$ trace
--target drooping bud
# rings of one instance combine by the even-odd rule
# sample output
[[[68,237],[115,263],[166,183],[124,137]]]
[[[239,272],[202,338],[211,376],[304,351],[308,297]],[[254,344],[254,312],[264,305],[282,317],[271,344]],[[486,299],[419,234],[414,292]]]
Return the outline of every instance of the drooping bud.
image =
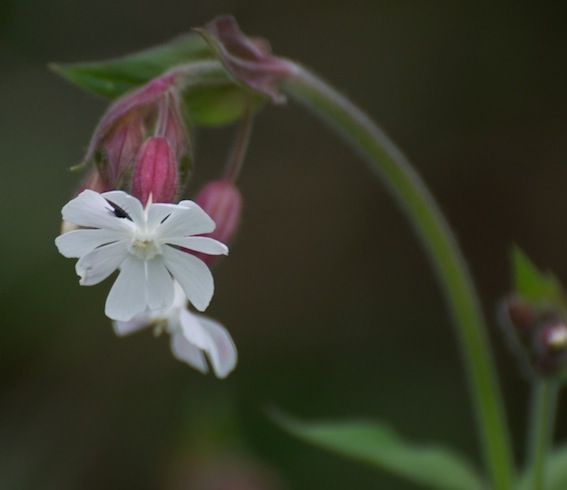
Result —
[[[216,223],[216,227],[214,231],[206,235],[228,245],[236,233],[240,222],[242,202],[240,193],[233,183],[220,180],[218,181],[213,181],[204,186],[197,195],[194,200]],[[219,257],[198,253],[197,256],[208,264],[213,262]]]
[[[295,73],[298,69],[290,61],[272,55],[269,43],[264,39],[245,36],[232,16],[221,16],[208,23],[203,29],[195,29],[209,44],[213,49],[229,74],[236,80],[254,90],[271,98],[273,102],[280,103],[285,101],[284,96],[278,92],[278,84]]]
[[[132,180],[132,194],[136,197],[145,205],[150,195],[152,195],[152,202],[172,202],[175,198],[178,186],[177,169],[175,154],[169,142],[166,138],[159,136],[152,136],[141,147],[136,158]]]
[[[516,351],[524,368],[528,367],[531,372],[539,376],[552,377],[557,375],[567,367],[567,326],[564,321],[562,313],[555,307],[545,303],[536,304],[517,297],[511,297],[504,301],[502,307],[501,323],[511,343],[512,348]]]

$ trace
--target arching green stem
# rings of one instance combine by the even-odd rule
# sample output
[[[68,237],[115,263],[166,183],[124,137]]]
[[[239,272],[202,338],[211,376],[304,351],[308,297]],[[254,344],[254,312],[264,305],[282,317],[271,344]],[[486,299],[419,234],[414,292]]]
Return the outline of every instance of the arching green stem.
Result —
[[[295,75],[287,79],[281,86],[282,91],[311,110],[336,130],[360,152],[372,169],[386,182],[414,225],[429,254],[453,316],[464,357],[469,382],[474,401],[484,456],[490,473],[491,489],[506,490],[512,488],[515,480],[507,426],[500,392],[486,333],[486,327],[478,303],[477,297],[464,260],[449,226],[422,180],[404,156],[370,118],[334,89],[299,65],[294,65]]]

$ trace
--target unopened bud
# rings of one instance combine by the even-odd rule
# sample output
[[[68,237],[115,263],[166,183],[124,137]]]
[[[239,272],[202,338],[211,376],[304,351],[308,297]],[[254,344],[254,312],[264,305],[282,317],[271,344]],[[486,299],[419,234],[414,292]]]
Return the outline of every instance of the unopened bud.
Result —
[[[216,227],[214,231],[206,235],[228,245],[234,236],[238,228],[240,221],[242,202],[240,193],[236,187],[232,183],[224,181],[213,181],[204,186],[194,200],[216,223]],[[198,253],[197,256],[209,264],[215,261],[218,257]]]
[[[143,117],[137,112],[132,112],[124,117],[108,135],[103,144],[103,156],[100,165],[101,169],[105,174],[106,180],[113,183],[113,187],[119,187],[117,184],[124,174],[132,164],[143,142]]]
[[[264,39],[243,35],[233,16],[220,16],[209,23],[202,29],[193,29],[198,33],[210,44],[228,72],[233,78],[254,90],[269,97],[275,102],[282,103],[285,99],[278,89],[279,83],[294,75],[298,68],[287,60],[272,55],[269,43]]]
[[[531,372],[541,376],[550,377],[558,375],[567,365],[567,326],[562,318],[561,312],[556,308],[547,304],[532,303],[520,298],[512,297],[504,301],[503,306],[502,324],[510,339],[512,346],[517,353],[524,366],[529,365]]]
[[[166,137],[155,136],[148,139],[141,147],[136,158],[132,179],[132,194],[136,197],[145,205],[151,194],[153,202],[172,202],[176,196],[178,183],[177,174],[176,160],[174,152]]]

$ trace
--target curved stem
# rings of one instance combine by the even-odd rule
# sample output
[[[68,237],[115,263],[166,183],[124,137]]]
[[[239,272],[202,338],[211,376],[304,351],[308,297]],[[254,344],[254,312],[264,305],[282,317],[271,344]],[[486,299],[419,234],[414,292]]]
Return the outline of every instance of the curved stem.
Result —
[[[226,166],[225,172],[223,177],[225,181],[234,183],[238,177],[240,173],[249,143],[252,131],[253,113],[249,107],[244,113],[241,120],[240,126],[228,160]]]
[[[514,473],[508,433],[501,396],[486,333],[486,328],[478,303],[475,291],[463,258],[447,223],[424,183],[401,152],[365,114],[334,89],[299,65],[294,65],[294,74],[281,85],[282,90],[317,114],[362,153],[372,170],[385,180],[411,220],[430,255],[453,316],[464,357],[470,386],[474,400],[485,461],[489,468],[492,488],[500,490],[510,489],[513,485]]]
[[[556,404],[558,388],[557,382],[553,380],[541,379],[536,382],[533,393],[533,401],[532,410],[530,414],[530,432],[528,442],[528,462],[532,477],[530,488],[534,490],[543,490],[545,486],[546,460],[550,447],[555,417]]]

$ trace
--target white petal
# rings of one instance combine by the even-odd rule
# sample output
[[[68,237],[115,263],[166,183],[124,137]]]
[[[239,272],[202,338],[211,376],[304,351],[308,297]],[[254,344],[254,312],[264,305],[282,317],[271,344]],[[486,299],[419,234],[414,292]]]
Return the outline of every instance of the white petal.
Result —
[[[175,238],[193,235],[198,235],[212,232],[216,226],[213,220],[197,205],[188,200],[182,202],[191,202],[192,207],[178,205],[176,210],[163,222],[159,228],[159,233],[165,243],[171,238]]]
[[[196,252],[200,252],[211,255],[228,255],[228,247],[220,242],[208,237],[184,237],[180,238],[173,238],[168,240],[168,244],[180,246]]]
[[[237,361],[237,352],[233,341],[227,330],[219,323],[209,318],[191,313],[186,310],[182,310],[180,314],[180,320],[183,333],[186,339],[190,342],[194,344],[206,353],[218,378],[224,378],[235,368]]]
[[[175,204],[163,203],[157,203],[150,206],[147,212],[147,217],[148,229],[152,230],[159,225],[172,213],[179,209],[179,206]]]
[[[150,315],[146,313],[140,313],[133,318],[129,321],[114,321],[112,322],[115,333],[119,336],[125,336],[147,327],[150,325],[151,321]]]
[[[122,191],[115,190],[103,193],[101,196],[111,202],[123,209],[130,217],[136,226],[140,227],[145,225],[145,219],[144,210],[140,201],[136,198]],[[125,220],[125,218],[116,218],[121,220]]]
[[[105,314],[111,319],[125,322],[129,321],[137,314],[145,311],[147,304],[146,281],[146,273],[145,262],[140,260],[130,255],[123,263],[119,275],[112,287],[107,298],[105,308]]]
[[[175,358],[186,363],[195,368],[204,374],[208,373],[208,366],[206,362],[204,354],[202,353],[200,349],[186,339],[181,331],[171,335],[171,349]]]
[[[117,218],[114,213],[113,209],[107,201],[101,195],[91,190],[85,190],[73,199],[62,208],[62,216],[64,220],[75,224],[81,226],[93,228],[102,228],[119,231],[129,232],[133,228],[133,223],[126,219]]]
[[[174,299],[171,308],[185,308],[187,305],[187,297],[183,289],[180,284],[176,281],[174,281]]]
[[[55,243],[60,253],[66,257],[78,258],[105,244],[112,243],[124,238],[123,234],[113,230],[97,229],[78,229],[80,230],[70,231],[57,237]]]
[[[164,263],[168,270],[179,283],[183,289],[189,300],[199,311],[204,311],[210,302],[214,292],[214,285],[212,275],[206,265],[200,260],[188,253],[177,250],[169,246],[164,246],[162,250]]]
[[[170,274],[166,268],[161,257],[157,257],[146,262],[147,272],[147,281],[148,307],[153,310],[163,310],[168,308],[172,305],[174,298],[174,293],[173,280]]]
[[[123,240],[118,242],[102,246],[88,253],[80,258],[75,267],[77,273],[80,277],[80,285],[94,285],[104,280],[117,269],[128,256],[127,247],[127,242]]]

